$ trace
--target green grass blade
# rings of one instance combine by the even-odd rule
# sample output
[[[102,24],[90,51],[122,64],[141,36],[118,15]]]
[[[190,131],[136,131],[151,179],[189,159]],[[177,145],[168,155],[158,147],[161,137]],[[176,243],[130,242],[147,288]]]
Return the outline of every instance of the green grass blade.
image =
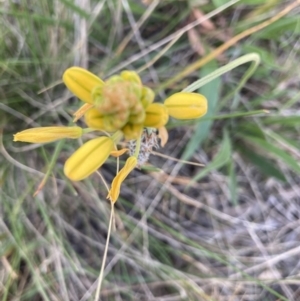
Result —
[[[228,163],[228,170],[229,180],[228,182],[231,199],[231,202],[235,205],[239,204],[238,203],[238,189],[237,178],[235,168],[234,161],[231,156],[230,159]]]
[[[213,170],[216,170],[225,165],[230,160],[231,154],[231,143],[227,131],[225,131],[223,136],[223,140],[219,151],[215,156],[211,162],[199,173],[194,177],[193,176],[192,181],[197,181],[204,177],[205,176],[210,172]]]
[[[185,160],[189,159],[207,137],[209,134],[210,129],[212,125],[212,120],[208,120],[204,121],[200,121],[198,124],[194,134],[187,145],[182,156],[182,159]],[[208,111],[205,118],[211,118],[216,115],[217,104],[221,87],[221,78],[216,78],[204,86],[200,88],[199,92],[207,97],[208,101]],[[200,73],[200,77],[203,77],[208,74],[217,69],[217,65],[216,61],[212,61],[201,69]]]
[[[294,171],[299,174],[300,174],[300,167],[299,162],[286,152],[278,147],[276,144],[257,138],[248,136],[246,136],[242,138],[249,143],[253,144],[258,148],[263,150],[267,153],[266,154],[270,155],[275,158],[280,160],[290,167],[290,169]]]
[[[286,179],[283,173],[277,168],[275,164],[265,157],[260,155],[256,152],[253,150],[249,149],[249,147],[245,146],[240,146],[238,149],[241,154],[246,158],[253,164],[259,168],[266,176],[276,178],[286,183]]]

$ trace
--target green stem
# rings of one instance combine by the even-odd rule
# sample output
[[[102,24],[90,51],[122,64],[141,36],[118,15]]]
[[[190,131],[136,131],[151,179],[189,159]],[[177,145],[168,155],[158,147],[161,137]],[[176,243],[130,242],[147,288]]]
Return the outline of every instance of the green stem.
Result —
[[[97,130],[90,128],[84,128],[83,130],[83,134],[89,133]]]
[[[234,93],[242,87],[250,76],[253,74],[260,62],[260,56],[256,53],[252,53],[245,55],[231,62],[224,66],[219,68],[213,72],[201,79],[196,81],[181,91],[184,92],[192,92],[196,90],[215,79],[215,78],[219,77],[224,74],[239,66],[249,62],[253,62],[241,80],[238,86],[235,90]]]
[[[134,157],[138,158],[138,157],[140,150],[141,144],[141,140],[142,134],[136,141],[136,146],[135,148]]]
[[[122,138],[123,137],[123,133],[120,131],[118,131],[114,133],[111,137],[111,138],[114,142],[115,143],[117,144]]]

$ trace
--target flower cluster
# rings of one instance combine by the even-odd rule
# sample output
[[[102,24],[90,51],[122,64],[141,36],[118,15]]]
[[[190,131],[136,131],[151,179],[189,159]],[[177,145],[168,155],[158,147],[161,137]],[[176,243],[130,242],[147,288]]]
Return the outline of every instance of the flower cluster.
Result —
[[[64,168],[65,175],[72,181],[80,181],[94,173],[107,159],[109,155],[119,156],[128,150],[118,150],[117,145],[123,139],[129,143],[130,155],[124,166],[117,174],[112,183],[107,197],[113,202],[117,201],[120,191],[121,184],[132,170],[146,162],[153,147],[157,147],[156,135],[152,135],[156,130],[166,134],[165,126],[170,116],[179,119],[194,119],[205,115],[207,111],[207,100],[202,94],[181,92],[175,93],[165,100],[163,104],[154,102],[154,92],[149,88],[143,85],[138,74],[132,71],[124,71],[119,75],[113,76],[104,82],[97,76],[82,68],[76,67],[71,67],[64,72],[63,81],[70,91],[85,103],[74,115],[76,121],[83,116],[88,127],[84,129],[78,126],[68,127],[44,127],[25,130],[14,135],[14,141],[20,141],[34,143],[45,143],[64,138],[79,138],[85,133],[93,130],[107,134],[90,140],[76,150],[66,162]]]

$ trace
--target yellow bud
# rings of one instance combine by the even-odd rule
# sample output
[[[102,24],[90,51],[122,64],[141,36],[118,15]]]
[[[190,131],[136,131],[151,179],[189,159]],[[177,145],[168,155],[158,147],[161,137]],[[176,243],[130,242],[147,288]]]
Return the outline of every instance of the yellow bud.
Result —
[[[165,100],[164,104],[168,109],[169,115],[175,118],[180,119],[192,119],[199,118],[206,114],[207,110],[207,100],[202,94],[184,92],[180,92],[174,94]]]
[[[74,152],[70,158],[66,162],[64,168],[64,173],[70,180],[75,181],[79,181],[86,178],[94,172],[106,161],[114,147],[114,143],[112,139],[108,137],[100,137],[91,140],[82,145],[78,150]]]
[[[126,99],[130,105],[131,108],[137,104],[138,102],[139,104],[142,96],[142,86],[139,85],[135,83],[133,83],[129,82],[131,83],[127,83],[127,94]]]
[[[126,161],[125,165],[116,176],[113,181],[109,192],[107,198],[109,198],[113,203],[116,202],[119,196],[120,192],[120,188],[122,183],[131,171],[136,167],[137,163],[137,158],[132,156],[126,160]]]
[[[115,83],[119,84],[124,82],[124,79],[119,75],[114,75],[112,76],[106,80],[106,84],[110,85],[113,84],[117,84]]]
[[[141,102],[144,108],[146,108],[154,101],[155,95],[155,94],[152,89],[149,88],[144,86],[142,89],[142,93]]]
[[[88,71],[82,68],[78,67],[71,67],[64,72],[63,76],[63,80],[68,89],[81,100],[87,103],[93,104],[92,92],[95,88],[104,84],[104,83],[100,78]]]
[[[134,140],[140,137],[143,130],[143,124],[135,124],[127,123],[122,129],[122,131],[124,135],[126,140]]]
[[[93,103],[97,108],[103,101],[103,91],[105,84],[101,86],[96,86],[91,92]]]
[[[141,79],[140,78],[136,72],[132,71],[124,70],[126,71],[121,72],[120,76],[124,79],[124,80],[136,83],[140,85],[142,85]]]
[[[144,123],[144,127],[148,127],[159,128],[165,125],[168,121],[169,116],[168,115],[168,111],[166,107],[162,104],[158,103],[152,103],[147,107],[146,111],[146,115]]]
[[[113,132],[118,130],[122,128],[126,123],[128,119],[129,112],[127,111],[120,111],[115,114],[105,115],[103,120],[104,128],[105,130],[109,132]]]
[[[88,127],[99,130],[104,130],[104,117],[97,109],[93,108],[92,108],[85,113],[85,121],[88,126]]]
[[[128,100],[128,84],[124,80],[119,77],[115,76],[116,81],[111,78],[107,81],[103,87],[102,97],[96,97],[95,102],[96,108],[100,110],[103,113],[108,114],[112,114],[121,111],[129,110],[130,104]]]
[[[33,143],[43,143],[52,142],[60,139],[67,138],[76,139],[83,135],[83,129],[79,127],[40,127],[38,128],[34,128],[25,130],[14,135],[14,141],[19,141]]]
[[[145,118],[145,111],[141,103],[138,102],[132,109],[131,107],[130,113],[130,117],[129,115],[128,122],[131,123],[136,124],[143,123]]]

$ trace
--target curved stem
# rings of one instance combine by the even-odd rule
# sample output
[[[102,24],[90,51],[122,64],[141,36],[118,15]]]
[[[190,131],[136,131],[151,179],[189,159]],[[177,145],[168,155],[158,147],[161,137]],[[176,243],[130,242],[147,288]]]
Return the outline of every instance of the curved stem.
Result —
[[[181,91],[188,92],[192,92],[196,90],[218,77],[226,73],[239,66],[249,62],[253,62],[252,63],[248,70],[243,77],[239,84],[237,89],[238,89],[243,86],[249,77],[253,74],[260,62],[260,57],[258,54],[254,53],[250,53],[250,54],[245,55],[229,63],[224,66],[219,68],[213,72],[203,78],[200,79],[196,81]]]

